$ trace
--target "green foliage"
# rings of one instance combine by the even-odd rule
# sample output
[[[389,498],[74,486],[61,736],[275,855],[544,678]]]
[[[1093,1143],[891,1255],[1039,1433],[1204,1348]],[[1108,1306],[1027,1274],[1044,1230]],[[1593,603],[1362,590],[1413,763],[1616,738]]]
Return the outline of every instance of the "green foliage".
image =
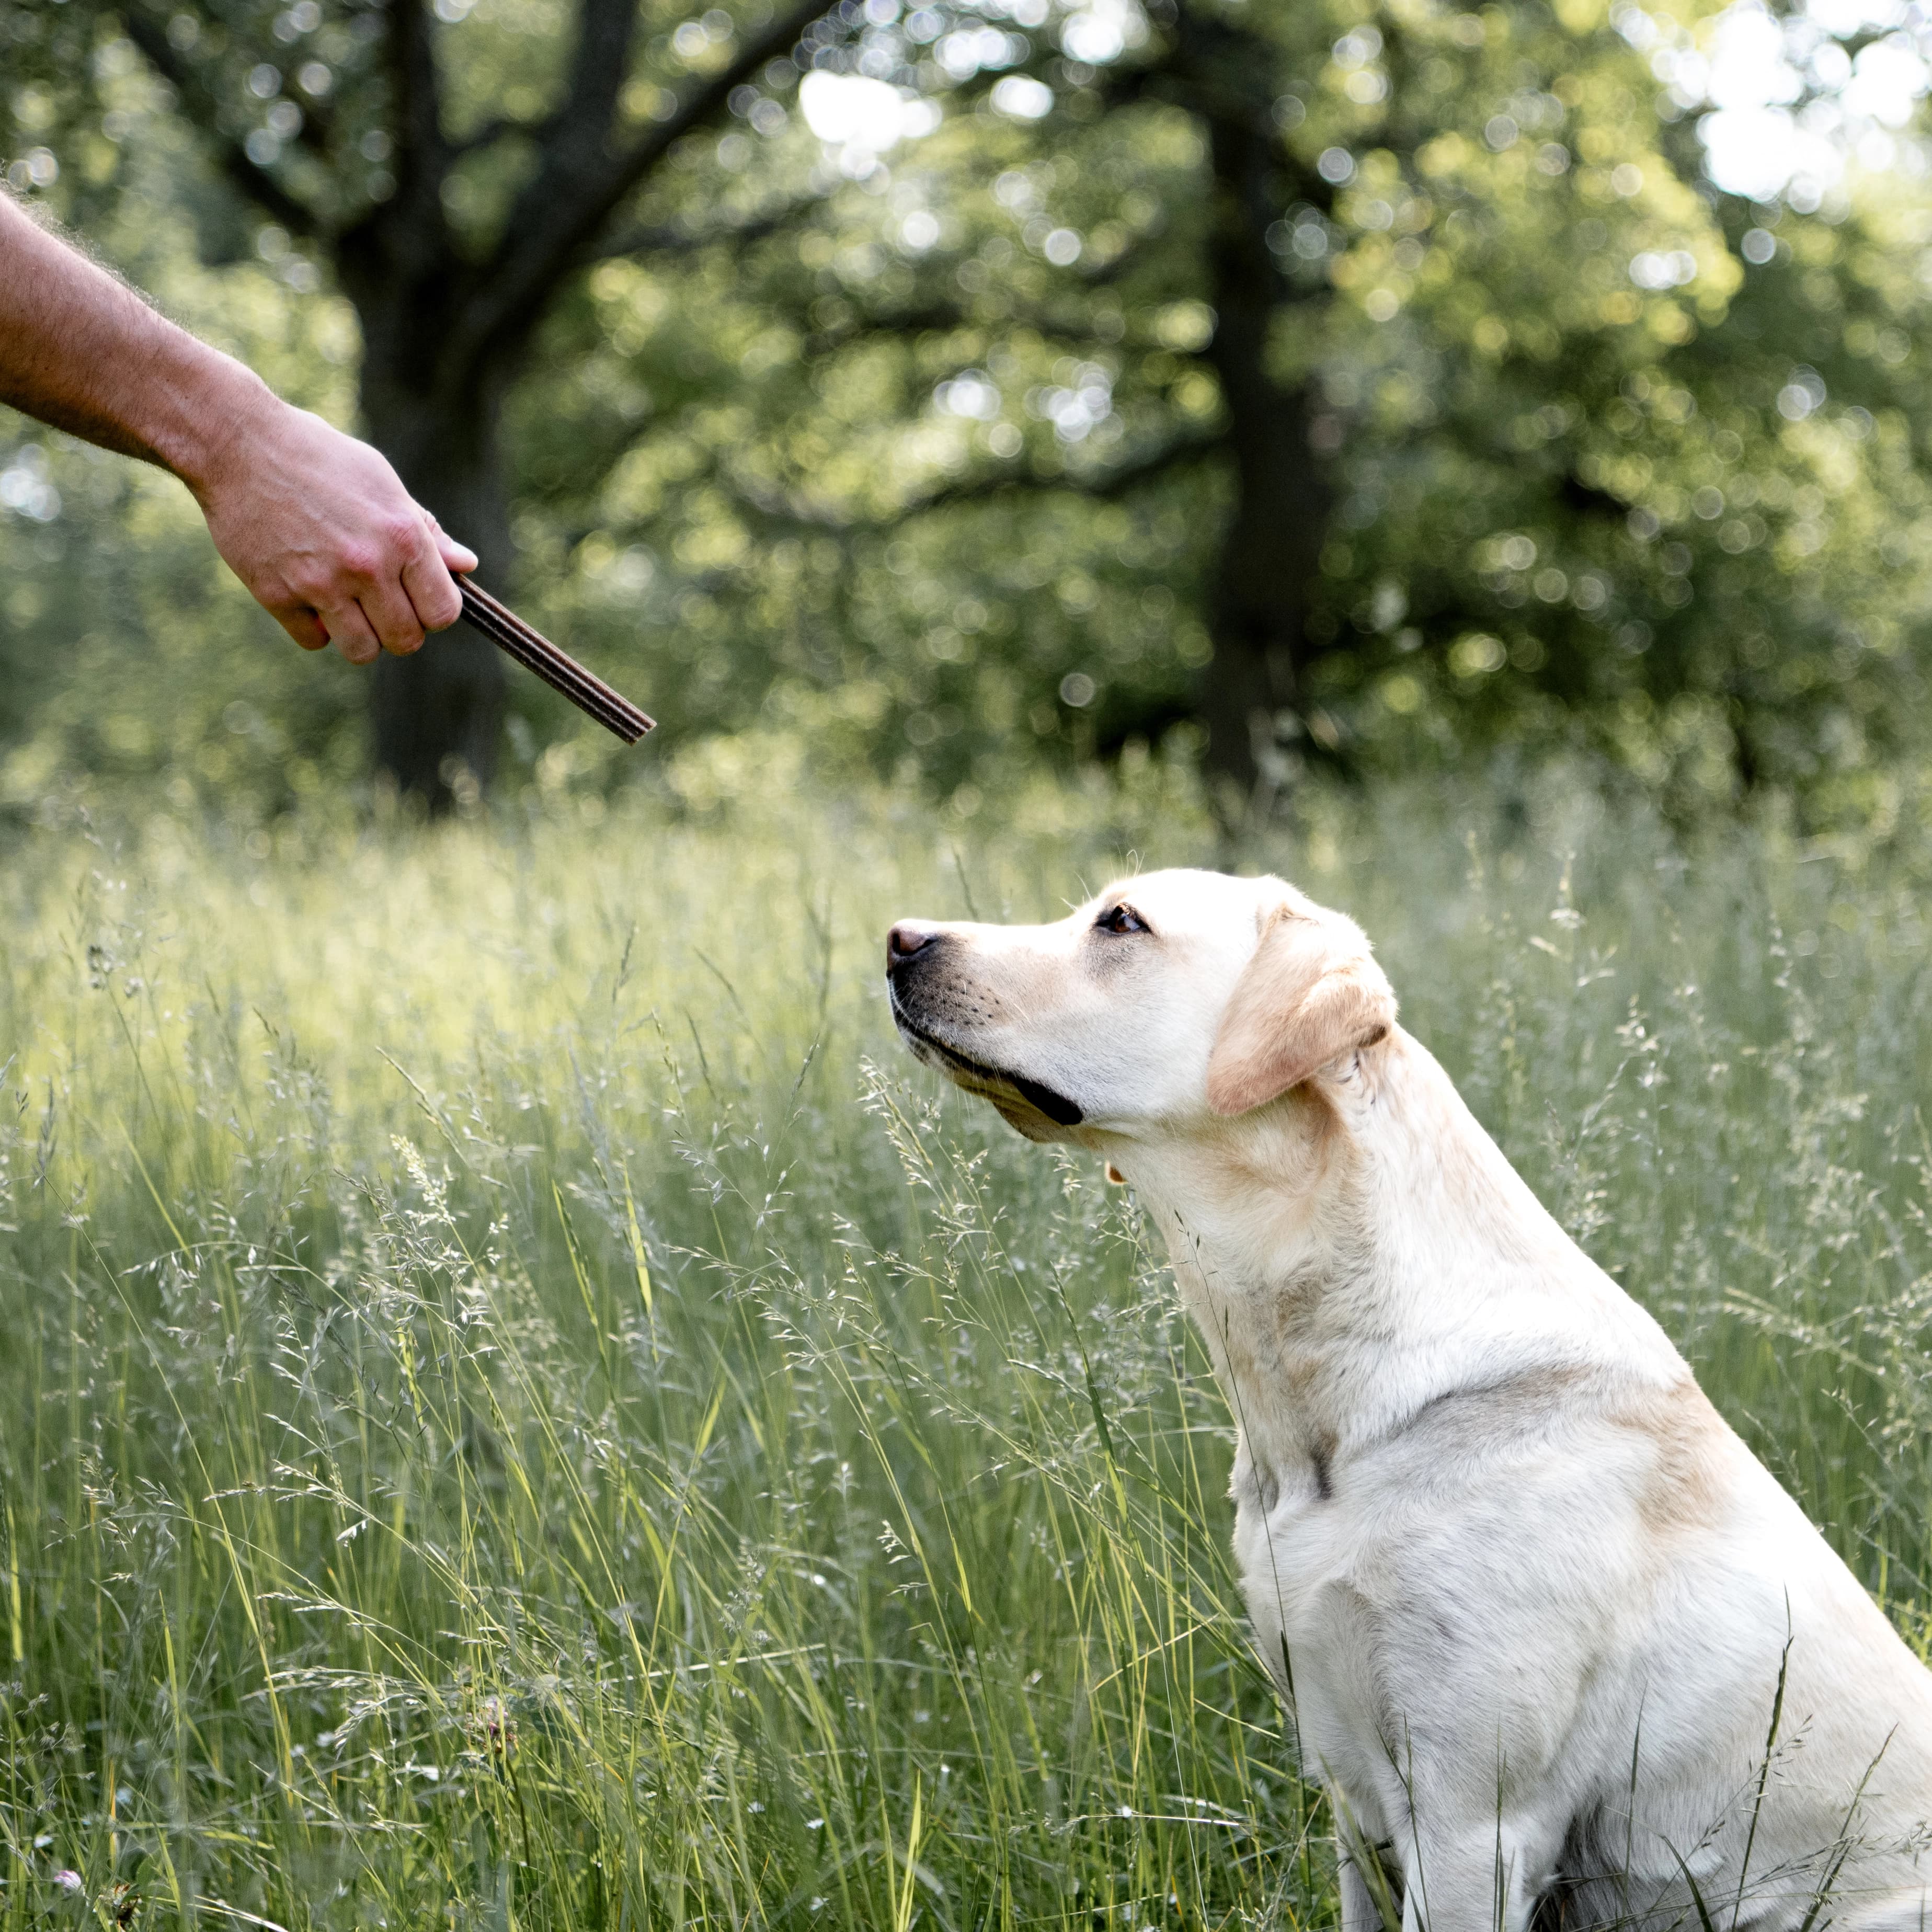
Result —
[[[1329,566],[1358,596],[1354,622],[1386,635],[1336,665],[1336,687],[1368,710],[1418,718],[1438,735],[1458,716],[1502,734],[1550,730],[1567,712],[1651,782],[1721,791],[1727,777],[1797,780],[1820,802],[1856,800],[1918,696],[1926,497],[1917,370],[1877,352],[1879,335],[1920,299],[1865,238],[1908,217],[1895,190],[1809,220],[1784,213],[1769,263],[1747,268],[1730,251],[1762,211],[1706,207],[1666,176],[1666,193],[1619,202],[1610,162],[1656,179],[1657,161],[1586,124],[1574,136],[1579,154],[1598,158],[1534,190],[1568,202],[1540,250],[1503,250],[1492,220],[1463,224],[1468,251],[1442,266],[1434,290],[1417,294],[1468,346],[1444,372],[1447,406],[1484,432],[1400,448],[1359,472],[1368,538],[1340,543]],[[1694,304],[1616,286],[1618,265],[1640,249],[1698,256]],[[1420,151],[1424,181],[1436,200],[1468,200],[1457,170],[1480,149],[1451,135]],[[1430,394],[1416,356],[1394,357],[1372,394],[1388,410]],[[1848,266],[1823,302],[1804,262]],[[1441,656],[1420,650],[1448,617],[1464,628]],[[1612,126],[1628,91],[1604,100]]]
[[[1807,215],[1730,202],[1698,184],[1688,124],[1600,13],[1536,8],[1460,14],[1267,11],[1248,23],[1262,98],[1278,94],[1286,167],[1324,197],[1282,206],[1268,238],[1283,265],[1274,375],[1313,394],[1312,461],[1329,460],[1337,508],[1309,627],[1317,659],[1308,724],[1319,748],[1406,764],[1505,737],[1585,736],[1688,804],[1771,778],[1808,786],[1820,811],[1869,808],[1870,762],[1911,734],[1925,550],[1922,370],[1904,348],[1924,295],[1909,245],[1926,218],[1918,189],[1886,176]],[[1150,461],[1220,432],[1204,268],[1218,192],[1200,125],[1136,67],[1063,88],[1061,110],[1028,130],[980,103],[830,200],[821,223],[752,257],[764,278],[708,285],[702,312],[725,316],[717,408],[642,448],[578,520],[612,530],[613,546],[582,553],[585,574],[640,570],[639,540],[661,532],[655,609],[688,632],[701,682],[680,699],[700,714],[763,639],[779,714],[877,731],[885,769],[906,755],[946,788],[995,767],[1016,730],[1070,749],[1105,748],[1183,716],[1210,646],[1204,625],[1228,497],[1198,463],[1124,490]],[[651,276],[612,265],[600,290],[611,344]],[[1331,196],[1314,173],[1319,154],[1346,151],[1353,172]],[[1748,268],[1737,250],[1748,227],[1775,238],[1769,263]],[[1688,286],[1634,284],[1637,261],[1670,261]],[[1054,232],[1079,244],[1078,266],[1056,269],[1042,252]],[[678,331],[682,306],[653,292],[648,306]],[[807,328],[760,332],[772,304]],[[1084,392],[1102,413],[1090,429],[1069,399]]]
[[[1207,820],[1150,771],[1137,789],[1034,790],[965,856],[890,803],[770,802],[758,771],[713,757],[680,814],[636,804],[407,840],[347,835],[304,814],[227,843],[158,816],[125,832],[42,832],[9,856],[0,893],[0,1293],[9,1314],[0,1372],[0,1819],[8,1925],[256,1915],[278,1924],[1087,1924],[1096,1911],[1179,1926],[1330,1923],[1328,1855],[1240,1623],[1226,1561],[1227,1420],[1131,1201],[1084,1163],[1030,1148],[902,1058],[876,994],[880,930],[905,912],[1045,914],[1136,844],[1151,864],[1205,854]],[[1302,832],[1253,851],[1366,920],[1420,1034],[1560,1217],[1687,1347],[1714,1396],[1922,1644],[1928,1564],[1924,878],[1909,854],[1799,845],[1770,824],[1718,852],[1683,854],[1649,818],[1560,785],[1498,810],[1462,791],[1320,802]]]

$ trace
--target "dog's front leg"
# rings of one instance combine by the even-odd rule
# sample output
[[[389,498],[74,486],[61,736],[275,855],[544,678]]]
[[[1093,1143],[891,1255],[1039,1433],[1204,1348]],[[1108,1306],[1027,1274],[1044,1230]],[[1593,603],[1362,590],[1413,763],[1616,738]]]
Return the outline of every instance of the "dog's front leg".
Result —
[[[1412,1831],[1408,1843],[1399,1846],[1404,1884],[1402,1932],[1527,1932],[1537,1900],[1530,1882],[1532,1858],[1520,1836],[1492,1820],[1463,1834]]]
[[[1352,1852],[1344,1835],[1338,1834],[1338,1866],[1340,1883],[1341,1932],[1396,1932],[1401,1908],[1398,1896],[1394,1892],[1378,1864],[1372,1873],[1365,1870],[1360,1861],[1373,1858],[1376,1855],[1370,1849]],[[1394,1909],[1387,1916],[1377,1898],[1378,1891]]]

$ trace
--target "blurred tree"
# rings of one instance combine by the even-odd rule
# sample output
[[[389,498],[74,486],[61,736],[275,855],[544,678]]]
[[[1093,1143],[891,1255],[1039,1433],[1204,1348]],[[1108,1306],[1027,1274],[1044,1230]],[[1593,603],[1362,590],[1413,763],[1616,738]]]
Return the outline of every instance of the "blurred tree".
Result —
[[[595,650],[650,650],[645,692],[682,733],[761,727],[811,734],[820,752],[921,778],[961,813],[1028,761],[1196,734],[1238,796],[1265,798],[1312,758],[1394,766],[1513,741],[1589,742],[1690,800],[1771,778],[1822,800],[1872,796],[1878,755],[1913,730],[1932,556],[1932,362],[1922,350],[1932,209],[1903,110],[1876,131],[1832,92],[1873,50],[1906,63],[1909,28],[1794,12],[1774,30],[1811,56],[1802,85],[1876,172],[1751,203],[1705,178],[1695,70],[1737,10],[1514,0],[1463,11],[1408,0],[842,0],[779,59],[746,64],[752,26],[718,13],[644,28],[613,114],[622,153],[681,127],[598,238],[572,254],[502,364],[452,320],[418,340],[472,344],[508,462],[507,501],[538,612]],[[138,166],[192,206],[206,258],[260,257],[227,272],[241,315],[266,260],[283,292],[333,278],[394,335],[452,299],[433,275],[395,285],[330,238],[401,203],[390,10],[250,12],[269,60],[212,45],[213,10],[152,15],[169,51],[244,90],[219,152],[316,211],[317,242],[187,182],[180,106],[130,119],[131,47],[96,0],[38,8],[0,0],[20,81],[0,94],[10,176],[31,184],[62,143],[58,194],[83,218]],[[582,80],[581,15],[530,0],[486,0],[429,27],[448,126],[419,214],[486,314],[485,268],[540,198],[556,107]],[[542,748],[556,715],[520,687],[511,738],[544,785],[595,778],[594,740]],[[325,94],[302,92],[310,58],[329,70]]]
[[[1812,472],[1826,459],[1844,527],[1916,518],[1927,500],[1922,453],[1908,412],[1874,446],[1874,410],[1924,412],[1926,370],[1838,350],[1838,316],[1895,340],[1925,294],[1852,233],[1902,220],[1898,194],[1760,209],[1711,189],[1684,106],[1657,82],[1697,23],[1582,0],[1456,11],[1414,5],[1256,8],[1210,0],[1151,0],[1145,11],[1086,7],[1060,24],[1060,52],[1014,59],[976,9],[913,14],[961,98],[982,98],[988,129],[926,193],[941,220],[915,236],[897,194],[872,231],[914,266],[910,292],[886,292],[849,248],[819,272],[818,352],[862,360],[895,334],[914,366],[953,356],[936,396],[976,430],[978,462],[900,496],[900,513],[1037,488],[1112,499],[1151,483],[1194,504],[1198,598],[1212,652],[1193,688],[1212,766],[1246,788],[1415,715],[1508,733],[1569,714],[1630,752],[1633,716],[1715,721],[1740,778],[1798,775],[1844,730],[1848,691],[1869,723],[1896,700],[1909,660],[1898,615],[1847,554],[1847,584],[1824,596],[1821,564],[1792,572],[1822,547]],[[791,502],[832,519],[818,472],[790,478]],[[1764,506],[1803,526],[1777,558]],[[1925,556],[1898,531],[1885,555],[1894,572]],[[1747,230],[1761,270],[1738,312]],[[1171,716],[1171,689],[1143,717]]]
[[[470,1],[268,0],[70,0],[58,11],[31,0],[0,0],[0,37],[38,82],[28,113],[43,126],[84,130],[98,113],[100,52],[123,35],[137,48],[231,188],[292,243],[325,262],[362,325],[359,400],[364,430],[389,457],[411,490],[500,574],[511,562],[511,520],[500,435],[503,400],[526,371],[536,332],[561,291],[598,260],[702,245],[706,211],[684,206],[645,219],[652,188],[681,137],[722,112],[731,92],[786,52],[826,8],[823,0],[661,20],[640,0],[579,0],[569,9],[521,8],[472,43],[454,71],[444,55],[449,30],[470,11]],[[375,760],[404,788],[446,803],[454,785],[488,781],[502,722],[504,674],[496,652],[464,627],[409,658],[380,660],[371,680]]]
[[[855,181],[804,237],[766,253],[759,299],[797,315],[818,380],[767,439],[734,430],[701,456],[748,534],[836,530],[859,568],[842,595],[860,640],[924,634],[937,662],[904,724],[916,746],[965,716],[1006,719],[999,613],[1019,601],[1034,637],[1063,633],[1062,712],[1091,710],[1088,743],[1156,729],[1184,710],[1206,720],[1210,763],[1244,789],[1276,784],[1300,759],[1582,727],[1600,743],[1649,769],[1712,759],[1744,784],[1857,764],[1916,689],[1928,369],[1873,346],[1905,340],[1925,301],[1894,238],[1923,230],[1922,191],[1897,177],[1756,207],[1711,186],[1684,99],[1658,77],[1709,41],[1709,16],[1594,4],[1270,8],[1190,0],[1072,8],[1000,3],[880,8],[862,33],[819,60],[950,98],[946,128],[886,166],[848,140],[842,160]],[[1204,650],[1144,650],[1155,569],[1179,584],[1205,622]],[[1048,490],[1091,504],[1085,520],[1022,506]],[[914,546],[896,570],[864,534],[897,527]],[[1058,611],[1036,597],[1044,572],[1064,591]]]

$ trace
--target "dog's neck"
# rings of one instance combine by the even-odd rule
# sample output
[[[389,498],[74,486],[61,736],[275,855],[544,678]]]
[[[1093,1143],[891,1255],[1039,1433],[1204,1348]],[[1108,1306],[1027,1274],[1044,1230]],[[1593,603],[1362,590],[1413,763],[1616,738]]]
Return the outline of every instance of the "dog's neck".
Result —
[[[1552,1368],[1600,1369],[1672,1383],[1688,1372],[1660,1330],[1568,1239],[1477,1123],[1432,1055],[1399,1028],[1346,1067],[1219,1130],[1115,1156],[1162,1223],[1181,1292],[1205,1339],[1251,1454],[1265,1466],[1325,1460],[1388,1436],[1424,1406],[1459,1390],[1490,1387],[1502,1376]]]

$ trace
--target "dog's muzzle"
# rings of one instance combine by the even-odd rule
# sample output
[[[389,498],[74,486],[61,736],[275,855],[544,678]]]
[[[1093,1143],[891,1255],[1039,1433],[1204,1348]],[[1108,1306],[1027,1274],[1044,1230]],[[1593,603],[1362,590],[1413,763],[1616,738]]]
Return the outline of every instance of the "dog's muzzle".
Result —
[[[915,1056],[946,1073],[958,1084],[989,1098],[997,1098],[1000,1090],[1017,1096],[1048,1120],[1063,1127],[1081,1125],[1084,1114],[1078,1104],[1043,1083],[975,1058],[940,1036],[945,1022],[931,994],[920,989],[946,952],[944,930],[923,922],[907,920],[894,925],[887,937],[886,979],[895,1025]]]

